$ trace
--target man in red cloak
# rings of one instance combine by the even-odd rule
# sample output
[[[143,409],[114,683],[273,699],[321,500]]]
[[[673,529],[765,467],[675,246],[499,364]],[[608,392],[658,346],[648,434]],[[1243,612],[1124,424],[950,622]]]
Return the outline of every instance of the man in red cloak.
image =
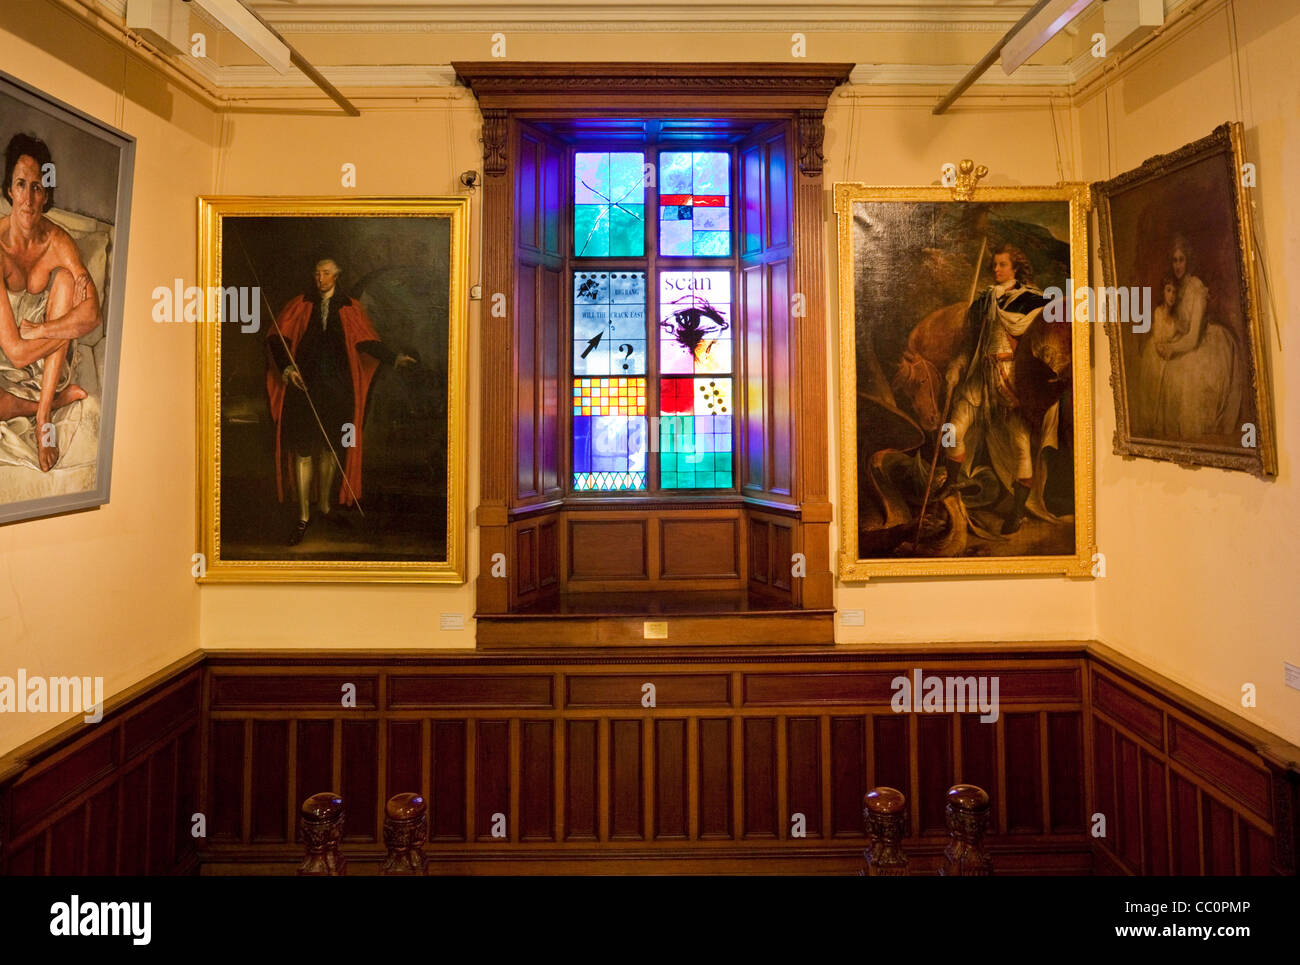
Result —
[[[359,501],[362,490],[362,431],[368,391],[380,363],[399,367],[416,362],[412,356],[395,353],[381,341],[361,303],[336,290],[341,271],[335,259],[323,258],[314,266],[315,291],[292,299],[277,318],[267,340],[269,355],[267,386],[271,413],[276,429],[275,451],[277,492],[281,503],[285,498],[285,476],[288,472],[298,494],[299,519],[288,545],[300,543],[311,521],[312,484],[316,482],[319,513],[328,518],[331,511],[331,494],[340,457],[345,462],[337,494],[338,504],[347,507]]]

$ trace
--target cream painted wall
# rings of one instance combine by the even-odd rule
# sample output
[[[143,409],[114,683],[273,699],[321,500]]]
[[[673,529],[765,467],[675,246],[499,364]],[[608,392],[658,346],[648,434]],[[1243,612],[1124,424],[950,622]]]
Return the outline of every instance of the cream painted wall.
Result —
[[[1300,355],[1293,344],[1300,295],[1292,270],[1300,263],[1300,62],[1300,5],[1272,0],[1235,0],[1235,4],[1209,4],[1198,24],[1174,36],[1152,56],[1138,56],[1105,86],[1086,92],[1077,105],[1084,178],[1100,180],[1135,167],[1151,155],[1168,151],[1205,135],[1225,120],[1244,121],[1247,153],[1259,170],[1256,214],[1276,312],[1265,310],[1274,387],[1279,473],[1274,482],[1209,468],[1193,470],[1150,460],[1124,460],[1110,452],[1114,418],[1107,340],[1097,338],[1098,545],[1107,558],[1107,577],[1096,582],[1099,639],[1291,741],[1300,743],[1300,692],[1284,687],[1282,661],[1300,666],[1300,633],[1297,629],[1297,574],[1300,570],[1300,490],[1295,453],[1300,441]],[[1242,708],[1240,696],[1245,682],[1256,685],[1258,707]],[[1234,25],[1241,55],[1233,56]]]
[[[194,331],[191,326],[154,324],[150,294],[156,285],[193,276],[195,261],[194,196],[211,187],[214,115],[123,50],[54,8],[40,4],[40,18],[31,15],[34,4],[0,5],[0,65],[7,72],[136,137],[137,149],[111,496],[110,504],[98,509],[0,527],[0,674],[103,676],[106,696],[120,691],[198,647],[198,591],[190,574],[194,539]],[[0,754],[59,724],[57,714],[0,714]]]

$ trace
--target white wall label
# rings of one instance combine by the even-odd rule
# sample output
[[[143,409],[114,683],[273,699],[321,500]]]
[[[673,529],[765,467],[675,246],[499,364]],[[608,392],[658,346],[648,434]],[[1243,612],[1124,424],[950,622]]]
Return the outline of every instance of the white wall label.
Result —
[[[440,614],[440,630],[461,630],[465,629],[465,615],[462,613],[453,613],[445,612]]]
[[[1287,686],[1295,689],[1300,690],[1300,667],[1296,666],[1284,661],[1284,679]]]
[[[865,626],[865,611],[861,609],[846,609],[840,611],[841,623],[844,626]]]

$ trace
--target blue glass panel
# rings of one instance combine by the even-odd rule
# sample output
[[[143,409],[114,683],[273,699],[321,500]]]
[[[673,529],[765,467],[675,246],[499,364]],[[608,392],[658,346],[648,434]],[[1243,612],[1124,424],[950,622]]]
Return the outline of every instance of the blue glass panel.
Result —
[[[589,472],[591,468],[591,416],[573,416],[573,471],[578,472]]]

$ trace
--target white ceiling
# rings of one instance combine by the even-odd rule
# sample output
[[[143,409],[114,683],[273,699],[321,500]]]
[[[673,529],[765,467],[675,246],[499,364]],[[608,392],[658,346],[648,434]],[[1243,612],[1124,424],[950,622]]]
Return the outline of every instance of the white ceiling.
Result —
[[[707,3],[690,0],[513,0],[509,2],[447,2],[443,0],[245,0],[248,5],[275,26],[302,32],[338,30],[358,31],[402,29],[481,30],[485,28],[543,30],[609,28],[639,29],[649,24],[695,30],[720,24],[769,28],[775,25],[867,30],[943,30],[1006,31],[1033,5],[1032,0],[873,0],[817,0],[801,4],[775,0],[713,0]]]

